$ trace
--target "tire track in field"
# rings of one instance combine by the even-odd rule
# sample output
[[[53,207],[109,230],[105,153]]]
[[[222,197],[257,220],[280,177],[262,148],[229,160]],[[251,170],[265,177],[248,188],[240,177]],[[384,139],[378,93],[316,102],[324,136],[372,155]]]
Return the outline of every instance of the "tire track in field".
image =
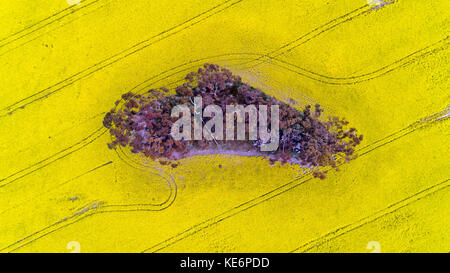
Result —
[[[1,45],[0,48],[0,57],[4,56],[10,52],[20,48],[56,30],[57,29],[62,28],[74,22],[103,8],[110,4],[113,0],[102,0],[107,2],[105,3],[99,4],[91,7],[91,8],[85,11],[87,12],[82,15],[72,19],[68,20],[58,26],[47,31],[45,27],[42,31],[32,32],[37,35],[31,35],[32,37],[28,37],[30,35],[26,35],[23,39],[18,39],[13,43],[7,44],[4,49]],[[16,42],[20,42],[24,39],[24,42],[20,43],[15,47]],[[86,6],[82,6],[85,8]]]
[[[80,141],[52,155],[29,166],[23,169],[1,179],[0,180],[0,189],[23,178],[44,168],[49,165],[54,163],[80,150],[96,140],[102,136],[107,130],[101,127],[95,131],[91,134]]]
[[[56,222],[20,239],[9,245],[0,249],[0,252],[12,252],[24,247],[36,241],[62,229],[72,225],[91,216],[103,213],[132,212],[155,212],[162,211],[170,207],[175,201],[177,194],[177,185],[171,176],[167,181],[168,185],[170,188],[170,194],[166,200],[158,204],[108,204],[105,202],[97,200],[92,202],[92,203],[68,217],[63,218]],[[87,174],[95,171],[112,163],[111,161],[92,169],[87,172],[77,176],[62,183],[61,185],[66,184]],[[152,173],[154,174],[164,178],[163,176],[157,173]]]
[[[110,161],[105,163],[87,171],[81,174],[71,178],[61,183],[47,191],[45,193],[48,193],[54,190],[55,189],[67,184],[80,178],[88,174],[96,171],[97,170],[107,166],[113,163],[113,161]],[[1,212],[0,211],[0,215],[4,214],[6,212],[16,208],[23,205],[23,204],[27,203],[31,200],[38,196],[40,196],[44,193],[40,193],[20,203],[13,207],[9,207]]]
[[[405,67],[423,58],[437,53],[441,51],[447,50],[450,44],[450,36],[447,36],[441,40],[409,54],[389,64],[367,73],[356,76],[340,77],[334,77],[320,74],[283,60],[272,57],[266,57],[273,61],[271,64],[274,64],[299,75],[321,83],[332,85],[349,85],[356,84],[372,80],[383,76],[398,69]],[[250,69],[254,69],[256,65],[249,68]]]
[[[399,201],[394,203],[379,211],[350,224],[340,227],[324,235],[298,247],[290,252],[306,252],[314,248],[334,240],[350,232],[358,229],[366,225],[374,222],[386,216],[390,215],[403,208],[414,203],[443,190],[447,189],[450,185],[450,179],[441,182],[418,192]]]
[[[0,49],[16,42],[31,35],[35,34],[41,30],[44,30],[52,25],[57,22],[59,22],[66,17],[74,14],[79,11],[87,8],[94,5],[99,4],[100,0],[82,0],[79,5],[73,5],[66,8],[56,13],[34,23],[16,32],[5,37],[0,39]]]
[[[234,6],[244,1],[245,0],[227,0],[185,21],[134,45],[111,56],[51,86],[41,90],[10,105],[0,110],[0,117],[5,117],[11,115],[18,110],[22,109],[31,104],[46,98],[51,95],[62,90],[64,88],[73,84],[78,81],[87,77],[112,65],[158,42],[170,37],[194,26],[201,22]]]
[[[291,51],[296,48],[339,26],[343,24],[351,21],[361,16],[368,14],[374,10],[373,6],[366,4],[349,12],[326,23],[318,27],[294,40],[287,43],[278,48],[267,53],[255,60],[254,60],[241,64],[244,65],[254,62],[260,62],[252,66],[254,67],[266,62],[272,58],[277,57]],[[393,0],[390,4],[398,2],[400,0]]]

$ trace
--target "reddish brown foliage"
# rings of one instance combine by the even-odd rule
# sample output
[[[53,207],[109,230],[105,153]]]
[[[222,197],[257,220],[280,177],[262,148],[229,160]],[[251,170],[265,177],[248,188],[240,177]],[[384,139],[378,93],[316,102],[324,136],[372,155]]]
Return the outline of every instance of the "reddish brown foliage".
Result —
[[[252,141],[229,141],[185,140],[177,141],[170,136],[171,125],[176,121],[170,117],[172,108],[176,105],[183,104],[188,105],[193,113],[192,99],[196,96],[201,96],[203,100],[203,109],[211,103],[220,106],[225,113],[226,105],[267,105],[269,110],[271,105],[279,105],[280,112],[280,144],[277,151],[264,153],[260,152],[261,155],[267,157],[271,162],[280,161],[284,163],[293,161],[298,162],[305,166],[330,166],[335,167],[344,160],[351,160],[354,156],[355,147],[362,141],[362,136],[358,135],[355,128],[346,129],[347,121],[334,116],[325,122],[318,120],[323,111],[319,105],[315,105],[313,110],[310,104],[300,111],[267,95],[261,91],[243,82],[239,76],[234,75],[228,70],[213,64],[205,64],[203,68],[186,76],[186,82],[176,88],[176,95],[168,96],[161,95],[169,91],[162,87],[161,92],[151,89],[147,95],[137,95],[132,93],[122,94],[123,107],[111,110],[105,117],[103,123],[110,131],[113,138],[112,143],[108,144],[110,148],[114,148],[118,145],[129,146],[134,153],[141,153],[153,159],[160,159],[161,164],[168,164],[168,160],[175,160],[181,158],[192,149],[206,149],[218,145],[231,149],[235,148],[258,151],[261,144],[260,140]],[[325,178],[325,173],[315,171],[314,177]],[[270,113],[267,120],[270,127]],[[169,163],[175,168],[177,163]]]

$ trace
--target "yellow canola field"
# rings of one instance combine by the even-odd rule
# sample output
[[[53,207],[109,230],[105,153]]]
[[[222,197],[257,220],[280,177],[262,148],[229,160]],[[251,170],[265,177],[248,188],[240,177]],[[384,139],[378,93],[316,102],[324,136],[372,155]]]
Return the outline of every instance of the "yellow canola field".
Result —
[[[0,252],[278,252],[450,252],[449,80],[450,0],[399,0],[371,6],[365,0],[317,1],[277,0],[160,0],[156,1],[92,0],[77,1],[57,0],[21,1],[0,1],[0,187]],[[265,92],[285,101],[296,102],[295,107],[318,103],[325,109],[325,115],[343,116],[365,137],[358,151],[359,158],[342,166],[340,172],[330,171],[326,180],[314,179],[297,166],[276,164],[271,166],[263,159],[214,155],[184,159],[178,168],[172,169],[130,154],[126,149],[116,151],[106,148],[111,137],[102,126],[103,116],[126,91],[144,92],[152,87],[175,86],[190,72],[206,62],[215,63],[228,68]]]

